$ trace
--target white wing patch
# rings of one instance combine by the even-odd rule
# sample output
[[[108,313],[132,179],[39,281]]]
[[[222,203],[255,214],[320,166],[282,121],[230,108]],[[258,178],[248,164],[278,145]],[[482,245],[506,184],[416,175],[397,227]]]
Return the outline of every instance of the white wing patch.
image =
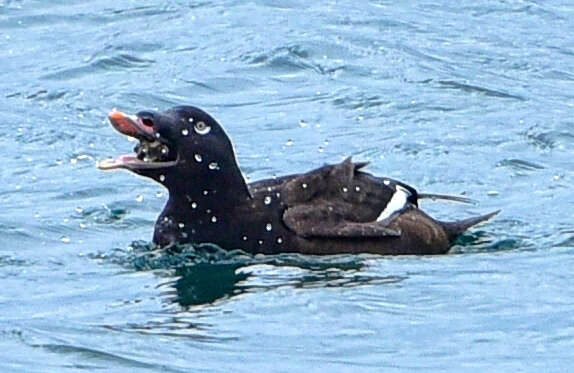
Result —
[[[406,206],[408,197],[412,194],[408,190],[403,187],[399,185],[396,185],[396,190],[393,195],[391,199],[385,208],[376,220],[377,221],[381,221],[391,216],[392,214],[401,210]]]

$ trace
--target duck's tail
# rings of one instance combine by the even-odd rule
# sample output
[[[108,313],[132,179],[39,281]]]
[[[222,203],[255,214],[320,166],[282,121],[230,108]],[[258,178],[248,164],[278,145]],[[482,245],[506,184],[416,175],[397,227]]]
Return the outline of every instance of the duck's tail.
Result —
[[[488,220],[497,215],[502,210],[498,210],[487,214],[480,216],[470,218],[458,221],[450,222],[440,222],[440,223],[451,241],[455,239],[459,235],[471,227],[480,223]]]
[[[477,204],[477,201],[472,199],[460,196],[446,195],[440,194],[420,193],[419,192],[417,196],[419,200],[420,199],[443,200],[457,202],[472,204]]]

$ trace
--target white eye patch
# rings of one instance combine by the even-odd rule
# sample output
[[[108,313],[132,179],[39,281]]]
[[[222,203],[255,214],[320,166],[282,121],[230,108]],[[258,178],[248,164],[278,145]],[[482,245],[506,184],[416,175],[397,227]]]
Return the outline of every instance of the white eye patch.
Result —
[[[201,135],[205,135],[210,132],[211,128],[209,125],[205,124],[205,122],[201,121],[198,122],[194,124],[194,128],[195,132]]]

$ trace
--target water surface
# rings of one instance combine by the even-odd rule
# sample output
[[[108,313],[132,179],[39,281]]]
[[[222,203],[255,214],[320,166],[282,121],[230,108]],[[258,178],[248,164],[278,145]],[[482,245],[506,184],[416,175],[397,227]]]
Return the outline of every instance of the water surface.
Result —
[[[0,0],[0,159],[0,279],[0,367],[3,372],[74,372],[303,371],[564,372],[573,365],[574,259],[574,134],[574,7],[567,1],[410,2],[264,1],[52,1]],[[164,109],[177,104],[194,104],[216,115],[234,141],[240,164],[249,181],[309,169],[347,157],[369,161],[371,172],[400,179],[426,192],[464,194],[481,202],[476,207],[426,202],[423,208],[445,221],[503,208],[501,216],[463,236],[450,255],[437,257],[336,256],[323,258],[288,255],[254,257],[209,246],[184,248],[168,255],[150,247],[153,224],[167,197],[161,186],[124,172],[103,173],[94,168],[97,160],[128,151],[134,146],[105,123],[106,113],[114,107],[129,112],[150,108]]]

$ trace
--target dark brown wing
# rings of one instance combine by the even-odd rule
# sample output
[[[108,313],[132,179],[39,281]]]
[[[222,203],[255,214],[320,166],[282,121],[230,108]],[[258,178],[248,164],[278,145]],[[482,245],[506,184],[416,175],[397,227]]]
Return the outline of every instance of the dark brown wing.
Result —
[[[346,220],[347,208],[343,208],[327,203],[301,204],[287,209],[283,215],[283,221],[287,227],[300,236],[308,238],[314,237],[333,238],[337,237],[346,238],[364,238],[387,237],[397,237],[401,234],[400,230],[392,229],[388,227],[388,220],[382,221],[378,221],[358,222]]]
[[[308,173],[300,175],[287,182],[282,189],[282,198],[287,208],[283,215],[283,220],[287,227],[303,237],[319,237],[332,238],[336,237],[357,238],[396,237],[400,235],[400,230],[388,228],[388,221],[377,221],[377,217],[381,214],[393,194],[392,190],[384,185],[381,180],[358,170],[364,167],[367,163],[353,163],[349,157],[343,163],[323,167]]]
[[[338,207],[342,214],[346,215],[346,220],[356,222],[363,222],[374,221],[384,209],[392,197],[395,190],[384,184],[383,180],[358,170],[366,166],[366,163],[353,163],[350,157],[338,164],[325,166],[307,173],[298,175],[287,182],[281,187],[282,200],[287,207],[293,207],[303,204],[315,205],[325,203]],[[346,207],[347,211],[341,211]]]

